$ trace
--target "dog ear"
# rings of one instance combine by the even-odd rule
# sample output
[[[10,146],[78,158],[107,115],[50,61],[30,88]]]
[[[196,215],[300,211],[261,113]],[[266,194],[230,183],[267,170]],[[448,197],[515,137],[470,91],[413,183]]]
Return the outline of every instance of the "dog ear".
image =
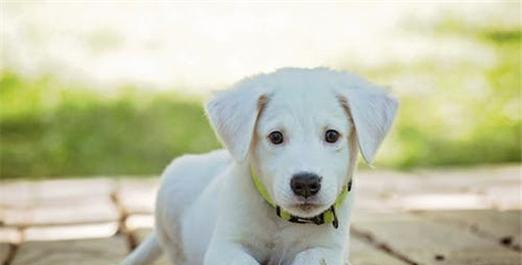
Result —
[[[366,83],[363,87],[350,88],[346,88],[342,90],[340,99],[342,104],[347,110],[352,119],[354,125],[358,143],[362,156],[369,165],[373,162],[376,152],[390,128],[393,122],[398,106],[398,101],[383,90]]]
[[[235,160],[242,161],[246,159],[250,148],[254,132],[257,117],[266,100],[261,87],[257,87],[247,80],[239,83],[233,88],[215,93],[206,105],[206,112],[211,124],[219,139],[229,151]]]

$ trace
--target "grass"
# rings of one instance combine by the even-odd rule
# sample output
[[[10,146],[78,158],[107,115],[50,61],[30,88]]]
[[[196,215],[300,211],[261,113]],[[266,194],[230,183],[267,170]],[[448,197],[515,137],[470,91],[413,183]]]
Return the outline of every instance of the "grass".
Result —
[[[61,83],[51,76],[29,79],[4,70],[0,75],[0,178],[38,178],[97,175],[157,175],[171,159],[184,153],[200,153],[219,147],[202,109],[201,99],[168,92],[148,93],[132,87],[120,88],[110,95]],[[458,36],[486,46],[494,51],[496,62],[491,68],[457,61],[451,65],[440,65],[430,60],[412,65],[389,65],[385,67],[362,70],[373,79],[386,81],[412,76],[425,82],[413,84],[409,93],[400,93],[401,107],[397,121],[378,158],[378,166],[403,169],[433,166],[470,165],[489,163],[521,162],[520,79],[520,29],[493,29],[465,30],[447,22],[437,34],[443,36]]]
[[[26,82],[13,75],[4,75],[0,81],[2,86],[0,103],[3,107],[0,115],[1,155],[1,178],[70,176],[91,175],[142,174],[157,174],[174,157],[186,152],[204,152],[219,146],[205,118],[198,100],[167,94],[148,95],[129,88],[110,98],[103,98],[97,93],[79,89],[67,90],[46,79]],[[26,97],[17,102],[14,98],[20,98],[22,94]]]
[[[415,167],[454,166],[472,165],[486,163],[521,162],[521,145],[522,127],[520,106],[521,100],[521,28],[476,27],[464,24],[456,18],[444,18],[432,33],[441,38],[463,39],[480,45],[492,50],[496,58],[495,63],[491,66],[456,61],[451,64],[438,64],[430,60],[411,65],[400,66],[392,65],[384,69],[371,69],[374,78],[387,80],[415,76],[421,81],[414,84],[408,89],[409,93],[403,93],[400,98],[401,104],[399,117],[390,139],[384,146],[384,157],[380,160],[383,165],[395,168],[407,169]]]

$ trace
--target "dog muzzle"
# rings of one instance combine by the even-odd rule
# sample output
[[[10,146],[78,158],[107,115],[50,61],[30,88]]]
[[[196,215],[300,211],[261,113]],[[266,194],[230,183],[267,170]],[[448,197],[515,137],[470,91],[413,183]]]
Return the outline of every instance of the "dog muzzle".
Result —
[[[349,194],[351,190],[352,184],[352,179],[345,185],[343,187],[335,202],[329,209],[314,217],[306,218],[295,216],[286,211],[276,204],[275,204],[267,190],[257,175],[255,169],[251,166],[250,168],[252,180],[258,192],[265,201],[271,206],[275,208],[277,216],[286,221],[294,223],[310,223],[320,225],[327,223],[331,223],[336,230],[339,226],[339,222],[336,214],[336,210],[344,201]]]

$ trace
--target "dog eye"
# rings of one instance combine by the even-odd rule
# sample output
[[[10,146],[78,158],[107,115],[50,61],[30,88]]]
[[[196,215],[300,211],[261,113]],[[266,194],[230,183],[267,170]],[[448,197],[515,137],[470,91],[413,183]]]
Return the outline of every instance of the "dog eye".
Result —
[[[283,143],[284,139],[283,134],[279,131],[274,131],[270,133],[268,137],[272,144],[277,145]]]
[[[336,143],[339,138],[340,133],[334,130],[327,130],[325,134],[325,141],[329,143]]]

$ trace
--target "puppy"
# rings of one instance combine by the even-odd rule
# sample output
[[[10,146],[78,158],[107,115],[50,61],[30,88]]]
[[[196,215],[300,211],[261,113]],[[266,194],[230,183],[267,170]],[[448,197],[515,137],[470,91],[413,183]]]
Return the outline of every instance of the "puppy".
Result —
[[[397,101],[381,89],[354,75],[322,68],[310,69],[286,68],[269,74],[263,74],[242,80],[230,89],[216,94],[206,105],[207,114],[216,133],[226,149],[200,155],[188,155],[175,159],[163,173],[161,186],[157,197],[155,231],[122,263],[126,265],[149,264],[163,252],[167,254],[173,265],[344,265],[348,249],[350,209],[356,184],[352,179],[359,151],[366,162],[371,164],[379,146],[390,128],[398,105]]]

